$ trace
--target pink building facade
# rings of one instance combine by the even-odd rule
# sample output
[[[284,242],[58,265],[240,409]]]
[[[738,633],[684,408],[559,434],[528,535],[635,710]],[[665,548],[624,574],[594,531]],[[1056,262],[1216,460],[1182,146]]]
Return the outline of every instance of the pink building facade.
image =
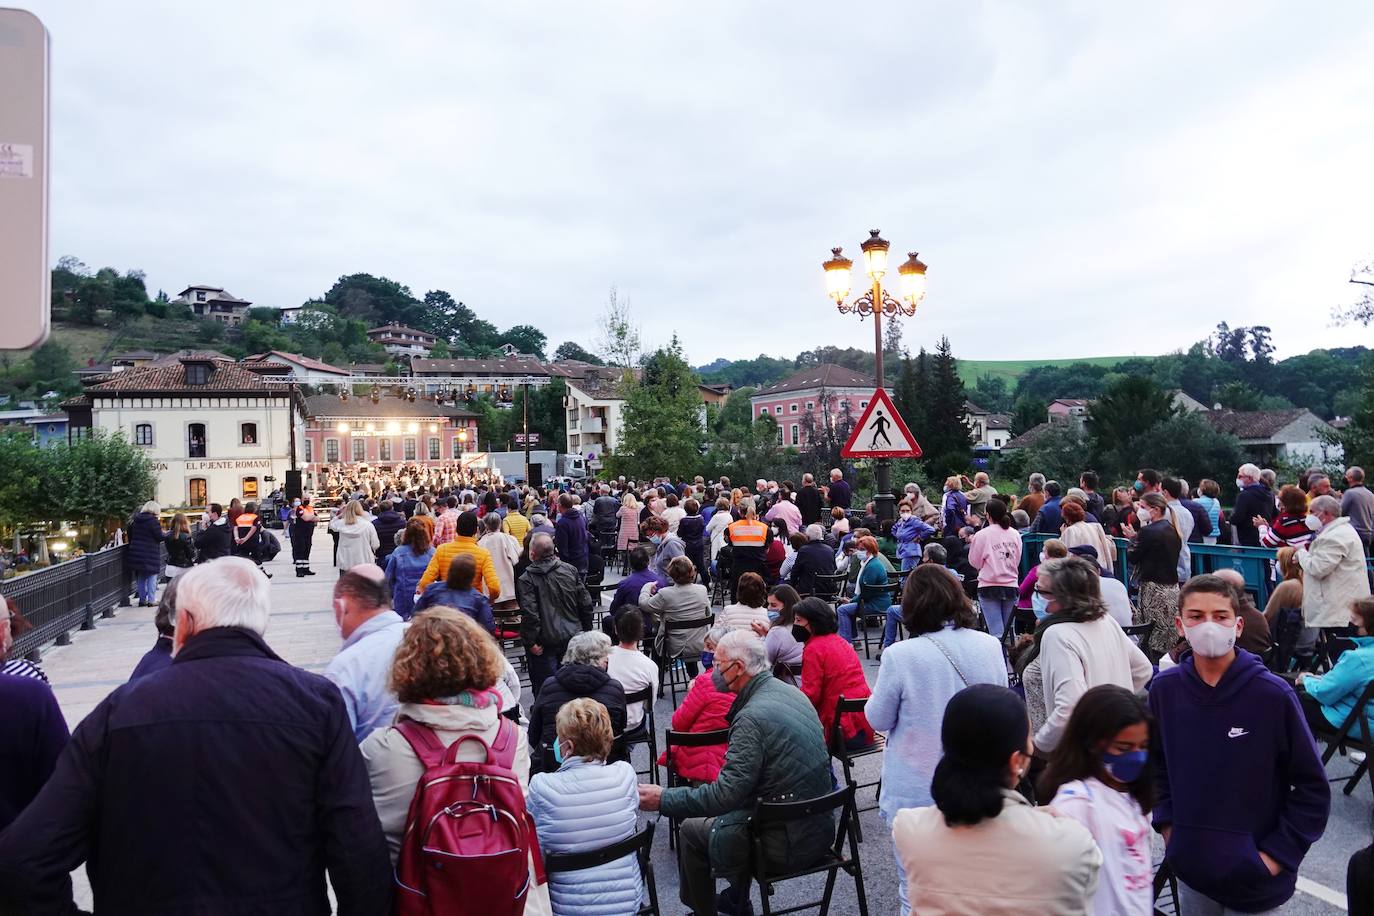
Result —
[[[875,391],[872,378],[837,365],[825,364],[820,366],[801,370],[773,385],[761,389],[751,397],[751,415],[756,418],[770,414],[777,423],[780,447],[808,447],[806,417],[812,413],[816,424],[824,423],[827,409],[832,422],[836,422],[846,409],[856,422]]]
[[[320,395],[307,399],[307,420],[299,453],[303,468],[317,480],[323,468],[365,464],[371,468],[391,469],[404,465],[430,469],[460,469],[466,459],[477,452],[477,415],[459,408],[438,407],[428,400],[410,402],[387,398],[374,405],[367,397],[354,397],[342,402],[335,395]]]

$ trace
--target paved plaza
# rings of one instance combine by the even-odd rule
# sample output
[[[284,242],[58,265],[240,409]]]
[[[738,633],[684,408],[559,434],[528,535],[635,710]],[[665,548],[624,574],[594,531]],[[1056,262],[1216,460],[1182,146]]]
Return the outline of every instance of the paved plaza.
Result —
[[[41,659],[70,726],[74,728],[87,713],[114,688],[124,683],[142,654],[154,644],[153,608],[120,607],[113,618],[100,620],[96,630],[74,633],[71,646],[49,648]],[[341,644],[332,616],[330,594],[336,575],[329,565],[331,543],[322,527],[317,533],[314,550],[316,577],[295,578],[287,548],[267,567],[273,574],[273,613],[265,639],[288,662],[319,673]],[[1313,849],[1302,866],[1298,894],[1281,912],[1296,914],[1344,914],[1345,868],[1350,855],[1370,841],[1371,792],[1366,781],[1348,798],[1333,784],[1332,816],[1324,837]],[[891,914],[897,911],[895,879],[890,840],[875,809],[861,814],[864,840],[860,848],[870,913]],[[686,909],[678,902],[675,858],[669,850],[665,821],[655,836],[653,861],[661,909],[666,914],[682,914]],[[800,880],[780,886],[774,900],[779,908],[819,897],[822,882],[820,878]],[[858,913],[852,880],[842,877],[837,885],[833,913]],[[878,757],[861,760],[859,782],[877,779]],[[90,895],[84,871],[74,875],[79,904],[90,907]],[[672,715],[670,700],[666,696],[655,707],[660,734]],[[1352,765],[1338,758],[1328,769],[1333,777],[1350,773]],[[645,750],[641,745],[634,754],[637,768],[644,769]],[[872,789],[861,790],[860,805],[873,804]],[[877,661],[864,663],[871,683],[876,678]],[[531,699],[527,690],[523,698],[526,709]]]

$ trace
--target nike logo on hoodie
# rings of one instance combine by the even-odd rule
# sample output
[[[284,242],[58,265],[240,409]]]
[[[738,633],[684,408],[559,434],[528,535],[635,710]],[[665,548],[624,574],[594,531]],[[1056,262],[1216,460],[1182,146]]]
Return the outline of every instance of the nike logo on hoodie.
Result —
[[[1250,734],[1247,730],[1237,727],[1232,727],[1229,731],[1227,737],[1230,738],[1237,738]]]

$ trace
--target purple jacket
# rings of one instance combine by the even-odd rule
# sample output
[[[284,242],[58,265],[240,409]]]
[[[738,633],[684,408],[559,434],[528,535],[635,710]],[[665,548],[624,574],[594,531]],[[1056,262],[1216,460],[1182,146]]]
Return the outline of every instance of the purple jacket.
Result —
[[[0,771],[7,775],[0,782],[0,832],[34,799],[52,773],[58,756],[68,740],[67,726],[51,688],[46,682],[34,678],[0,675],[0,707],[6,711],[0,718]]]
[[[1192,652],[1186,652],[1177,667],[1161,672],[1150,686],[1149,705],[1158,723],[1154,759],[1158,799],[1152,815],[1156,827],[1173,826],[1165,855],[1180,881],[1227,907],[1247,913],[1278,908],[1293,895],[1298,867],[1310,846],[1323,834],[1329,813],[1330,793],[1325,772],[1292,686],[1268,671],[1258,656],[1237,649],[1237,657],[1215,688],[1209,686],[1196,674]],[[1263,851],[1283,866],[1278,876],[1271,876],[1257,854]]]
[[[589,563],[589,535],[587,523],[581,513],[574,509],[559,515],[554,527],[554,539],[559,558],[575,567],[583,574],[587,574]]]

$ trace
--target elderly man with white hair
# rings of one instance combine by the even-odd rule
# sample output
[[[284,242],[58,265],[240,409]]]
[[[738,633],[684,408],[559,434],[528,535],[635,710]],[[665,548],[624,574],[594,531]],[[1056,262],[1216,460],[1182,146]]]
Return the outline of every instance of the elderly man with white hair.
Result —
[[[568,643],[562,664],[544,684],[530,710],[528,736],[531,758],[531,773],[556,770],[561,761],[553,756],[556,740],[555,720],[558,712],[566,702],[583,697],[595,700],[605,706],[609,714],[614,736],[625,734],[627,723],[627,707],[623,685],[608,674],[611,638],[600,630],[575,634]],[[622,742],[618,742],[616,751],[610,759],[625,759]]]
[[[340,576],[333,589],[334,618],[344,644],[322,673],[339,687],[357,740],[360,744],[377,728],[391,725],[398,703],[390,685],[392,662],[404,632],[404,620],[391,608],[391,596],[382,569],[374,563],[355,565]]]
[[[263,639],[270,612],[269,582],[249,559],[224,558],[196,567],[178,578],[173,663],[164,670],[117,688],[81,722],[40,794],[0,837],[0,912],[68,912],[74,908],[68,874],[86,860],[97,911],[115,913],[228,912],[331,913],[330,885],[341,914],[387,913],[392,895],[390,861],[363,762],[339,690],[325,678],[293,667],[277,656]]]
[[[1316,533],[1305,551],[1298,551],[1296,558],[1303,571],[1303,613],[1305,626],[1313,628],[1345,627],[1349,624],[1352,602],[1371,595],[1367,572],[1363,543],[1349,519],[1340,516],[1340,503],[1333,496],[1323,495],[1312,500],[1306,520],[1307,527]]]
[[[824,541],[825,531],[819,523],[806,526],[805,533],[808,542],[798,549],[791,568],[790,583],[797,592],[804,596],[826,591],[826,587],[817,580],[817,576],[836,574],[835,553]]]
[[[839,507],[847,510],[851,508],[852,496],[852,491],[849,484],[844,479],[842,469],[835,468],[830,471],[830,483],[826,491],[827,498],[831,507]]]
[[[1261,547],[1259,530],[1252,521],[1257,515],[1271,522],[1277,513],[1273,493],[1261,481],[1261,470],[1251,463],[1240,465],[1235,482],[1238,492],[1230,519],[1235,528],[1238,546]]]
[[[747,888],[748,822],[758,801],[814,799],[833,791],[829,755],[815,709],[799,690],[772,677],[763,640],[751,631],[737,629],[725,635],[716,646],[712,680],[719,691],[738,694],[729,714],[730,728],[724,766],[716,780],[692,788],[639,785],[640,808],[682,820],[679,847],[680,899],[693,913],[739,912],[740,889]],[[827,812],[765,829],[762,839],[767,868],[773,870],[805,868],[825,858],[834,839],[834,813]],[[732,885],[717,901],[715,877],[725,877]]]

